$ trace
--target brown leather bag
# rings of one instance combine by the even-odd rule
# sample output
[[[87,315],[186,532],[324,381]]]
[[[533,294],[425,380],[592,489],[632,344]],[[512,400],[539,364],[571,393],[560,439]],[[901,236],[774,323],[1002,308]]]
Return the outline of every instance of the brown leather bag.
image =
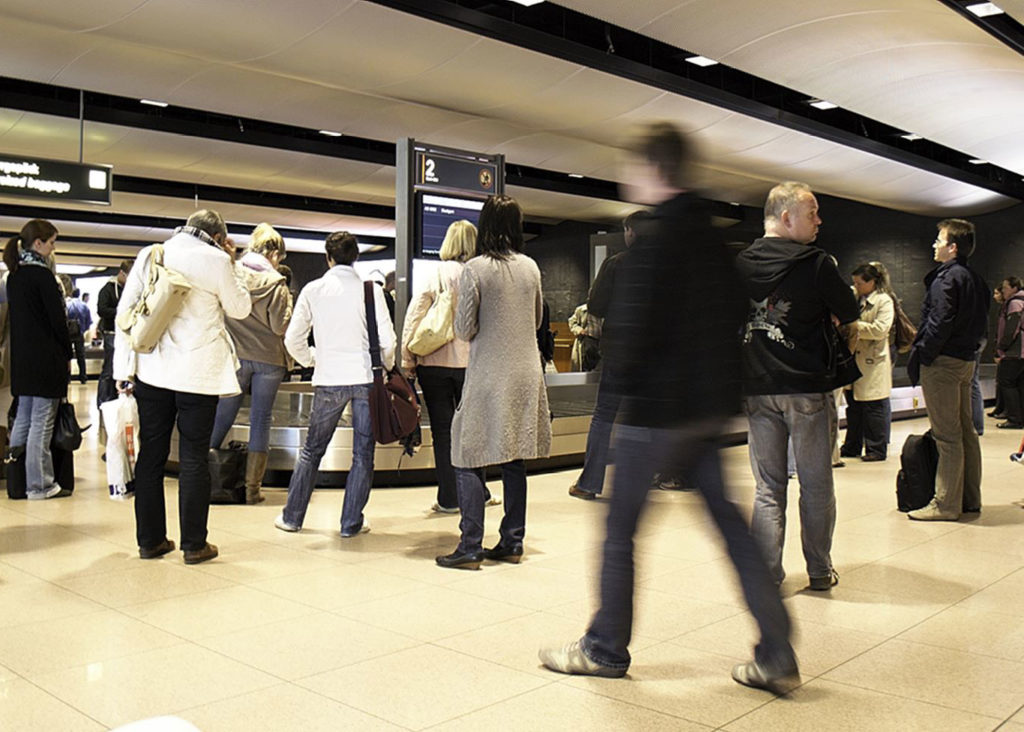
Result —
[[[413,388],[397,367],[389,371],[385,370],[382,363],[374,302],[373,282],[364,282],[364,293],[367,327],[373,377],[369,400],[370,413],[374,437],[377,443],[390,444],[408,436],[419,426],[420,408]]]
[[[893,298],[895,314],[894,323],[892,330],[892,341],[898,352],[902,354],[909,352],[917,334],[917,330],[903,309],[899,301]]]

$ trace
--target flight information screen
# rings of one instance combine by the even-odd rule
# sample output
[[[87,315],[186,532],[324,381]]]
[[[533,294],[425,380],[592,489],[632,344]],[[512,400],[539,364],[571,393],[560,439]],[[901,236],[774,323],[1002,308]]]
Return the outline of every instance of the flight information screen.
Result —
[[[441,247],[448,229],[453,222],[464,219],[476,225],[483,205],[483,200],[427,194],[422,194],[420,198],[420,233],[417,250],[414,256],[428,258],[439,258]]]

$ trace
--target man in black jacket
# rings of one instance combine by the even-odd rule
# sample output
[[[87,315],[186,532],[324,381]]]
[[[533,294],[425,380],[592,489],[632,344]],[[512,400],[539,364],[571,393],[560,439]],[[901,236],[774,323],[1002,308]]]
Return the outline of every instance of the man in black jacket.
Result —
[[[834,332],[833,322],[845,324],[858,320],[859,306],[848,284],[843,281],[832,258],[813,244],[821,223],[817,202],[808,185],[789,181],[771,189],[765,207],[765,235],[739,254],[737,262],[750,305],[742,346],[750,460],[757,487],[751,527],[762,547],[774,580],[781,585],[785,575],[781,558],[785,536],[788,474],[787,443],[792,440],[800,484],[800,510],[802,546],[812,590],[828,591],[838,580],[830,555],[836,514],[831,455],[833,442],[831,426],[835,418],[832,390],[853,382],[860,374],[851,358],[847,370],[839,368],[848,352]]]
[[[979,438],[973,426],[971,406],[971,383],[976,364],[975,357],[987,328],[989,290],[985,282],[966,262],[975,249],[975,225],[961,219],[947,219],[937,223],[938,235],[933,245],[935,261],[940,264],[925,277],[926,292],[919,329],[908,362],[908,374],[915,385],[920,381],[938,454],[935,498],[926,506],[907,515],[914,520],[957,520],[962,512],[980,512],[982,467]]]
[[[790,621],[768,569],[741,513],[725,496],[716,438],[739,408],[739,351],[736,335],[743,321],[744,303],[730,253],[710,223],[709,206],[684,190],[690,155],[689,142],[670,124],[654,124],[632,147],[637,159],[628,174],[627,195],[637,202],[657,205],[616,275],[615,293],[606,323],[612,325],[606,339],[606,357],[618,374],[615,384],[621,397],[614,445],[616,469],[607,525],[600,582],[600,607],[583,637],[563,647],[542,649],[539,656],[546,667],[564,673],[621,678],[629,668],[634,586],[633,539],[654,472],[667,468],[699,487],[739,575],[744,595],[762,634],[752,661],[733,667],[735,681],[783,694],[799,683],[797,663],[790,641]]]
[[[104,355],[97,391],[97,405],[116,399],[118,394],[113,377],[113,360],[115,321],[117,308],[126,279],[133,265],[133,260],[123,260],[120,264],[118,273],[105,284],[99,293],[97,303],[97,313],[99,317],[98,330],[102,334]]]

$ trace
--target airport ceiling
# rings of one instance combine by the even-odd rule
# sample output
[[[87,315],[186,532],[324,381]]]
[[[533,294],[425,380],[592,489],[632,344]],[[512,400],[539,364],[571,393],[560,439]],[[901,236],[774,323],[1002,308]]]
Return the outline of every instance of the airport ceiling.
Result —
[[[65,205],[52,215],[66,241],[80,240],[82,254],[160,239],[198,204],[215,208],[238,225],[264,220],[299,231],[346,228],[369,238],[393,236],[394,141],[406,138],[506,155],[510,189],[533,220],[614,222],[633,207],[615,195],[622,141],[642,122],[670,118],[695,135],[703,148],[702,183],[719,200],[759,206],[771,185],[781,179],[804,179],[818,191],[904,211],[934,215],[971,215],[1015,205],[1024,195],[1024,55],[1010,42],[972,19],[961,0],[642,0],[561,0],[523,9],[504,0],[296,0],[80,0],[5,0],[0,7],[0,77],[0,152],[77,161],[80,141],[76,90],[85,90],[84,161],[115,166],[114,204],[102,214],[84,206]],[[0,232],[17,229],[28,209],[24,200],[0,197]],[[1002,0],[1003,22],[1024,21],[1024,0]],[[674,57],[678,69],[637,60],[644,54]],[[693,53],[721,62],[704,70],[683,61]],[[833,102],[837,110],[804,110],[810,97]],[[161,100],[170,107],[125,109],[142,99]],[[318,129],[344,133],[340,138],[322,137]]]

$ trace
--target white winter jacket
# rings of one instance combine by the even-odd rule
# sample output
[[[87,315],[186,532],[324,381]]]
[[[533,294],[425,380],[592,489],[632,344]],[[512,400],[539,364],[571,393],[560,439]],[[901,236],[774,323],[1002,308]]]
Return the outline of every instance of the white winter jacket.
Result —
[[[240,270],[225,251],[190,234],[179,232],[164,243],[164,266],[183,275],[193,285],[180,311],[172,321],[153,352],[146,354],[133,352],[124,332],[116,328],[113,377],[118,381],[136,378],[149,385],[179,392],[213,395],[235,395],[240,391],[236,375],[239,364],[234,347],[225,329],[224,316],[239,319],[247,317],[251,308],[251,300]],[[148,265],[154,247],[146,247],[140,253],[127,279],[118,308],[118,317],[136,303],[144,291],[148,275]]]

